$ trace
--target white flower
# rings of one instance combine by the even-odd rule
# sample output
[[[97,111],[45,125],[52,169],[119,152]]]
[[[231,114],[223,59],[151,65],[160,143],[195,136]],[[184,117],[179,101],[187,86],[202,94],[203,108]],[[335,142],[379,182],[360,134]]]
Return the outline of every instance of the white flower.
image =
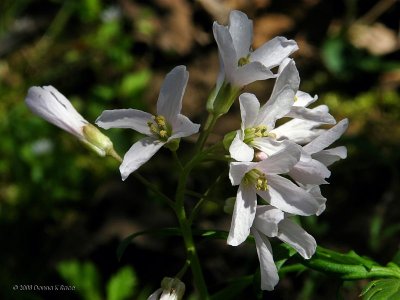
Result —
[[[289,174],[294,180],[303,185],[317,185],[327,183],[324,178],[329,178],[331,172],[326,168],[337,160],[346,158],[347,154],[346,148],[342,146],[325,150],[324,149],[329,146],[338,139],[344,133],[348,126],[348,120],[344,119],[330,129],[323,132],[309,143],[302,148],[302,153],[299,161],[292,169]]]
[[[273,255],[271,245],[267,237],[276,237],[293,247],[303,258],[308,259],[315,253],[316,247],[316,240],[298,225],[285,216],[285,215],[281,210],[269,205],[257,206],[255,217],[251,232],[255,239],[257,252],[260,261],[261,281],[261,288],[264,290],[273,290],[279,279],[277,269],[273,259]]]
[[[111,140],[86,120],[77,112],[68,99],[52,86],[46,86],[42,87],[31,87],[28,91],[27,96],[25,100],[27,105],[31,111],[49,122],[57,126],[75,136],[87,146],[101,156],[110,155],[118,159],[120,159],[118,155],[114,150]]]
[[[83,132],[83,127],[89,123],[77,112],[68,99],[52,86],[37,87],[33,87],[29,88],[27,96],[25,100],[27,105],[31,111],[51,123],[72,134],[81,140],[85,139]]]
[[[290,110],[294,102],[296,92],[298,88],[300,81],[299,75],[293,60],[290,60],[279,74],[270,98],[261,108],[258,100],[255,95],[248,93],[242,94],[239,98],[241,114],[242,124],[230,146],[229,150],[231,157],[238,161],[249,161],[253,160],[255,148],[267,154],[271,154],[282,149],[285,145],[275,141],[276,136],[273,131],[276,120],[285,116]]]
[[[161,288],[156,290],[155,292],[148,297],[148,300],[181,300],[184,294],[185,290],[185,284],[178,279],[174,278],[164,277],[161,283]]]
[[[299,215],[312,215],[317,213],[320,209],[321,204],[309,193],[289,180],[277,174],[288,173],[298,161],[300,157],[300,151],[299,146],[292,144],[288,144],[284,149],[270,156],[266,159],[260,162],[232,162],[230,165],[229,177],[233,185],[239,185],[232,218],[231,226],[228,238],[228,244],[235,246],[239,245],[247,238],[255,216],[258,195],[270,204],[288,213]]]
[[[229,19],[229,26],[220,25],[215,21],[213,25],[213,33],[218,46],[220,59],[221,68],[217,83],[217,91],[224,81],[228,82],[234,86],[241,87],[257,80],[262,80],[274,77],[276,76],[270,71],[274,67],[280,65],[281,62],[291,54],[298,49],[296,42],[282,37],[276,37],[254,51],[250,50],[253,37],[252,21],[243,13],[239,11],[231,11]]]
[[[180,113],[182,106],[182,99],[189,75],[184,66],[178,66],[168,73],[161,88],[157,104],[157,112],[155,116],[149,113],[134,109],[127,109],[107,110],[102,113],[96,121],[97,125],[105,129],[114,128],[130,128],[148,136],[140,140],[133,145],[124,156],[120,169],[123,181],[133,172],[146,162],[164,145],[174,140],[192,135],[198,132],[200,125],[192,123],[188,118]]]

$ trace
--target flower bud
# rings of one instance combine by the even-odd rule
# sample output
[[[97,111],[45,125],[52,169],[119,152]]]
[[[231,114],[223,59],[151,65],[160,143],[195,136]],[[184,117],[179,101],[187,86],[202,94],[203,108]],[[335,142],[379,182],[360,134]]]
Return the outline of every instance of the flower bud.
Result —
[[[181,300],[184,294],[185,290],[185,284],[178,279],[176,278],[165,277],[161,282],[161,288],[159,289],[149,296],[148,300]]]
[[[213,92],[208,99],[207,104],[207,110],[215,115],[219,117],[227,113],[240,92],[241,88],[235,87],[228,83],[224,82],[219,89]]]

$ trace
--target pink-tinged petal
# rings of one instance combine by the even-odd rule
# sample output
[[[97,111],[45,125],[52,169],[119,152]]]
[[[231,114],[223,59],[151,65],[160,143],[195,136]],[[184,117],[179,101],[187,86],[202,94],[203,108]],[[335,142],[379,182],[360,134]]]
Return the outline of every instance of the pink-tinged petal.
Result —
[[[227,242],[229,245],[236,246],[240,244],[245,241],[248,236],[250,232],[250,227],[252,226],[256,211],[257,200],[257,196],[254,187],[242,183],[239,186],[233,213],[232,218],[231,225],[229,233]]]
[[[346,130],[348,126],[348,119],[343,119],[343,120],[333,127],[319,135],[319,136],[309,143],[303,147],[304,151],[305,151],[310,154],[313,154],[318,152],[324,149],[329,146],[334,142],[341,137],[341,136]]]
[[[242,87],[251,83],[259,80],[263,80],[276,77],[269,69],[259,62],[251,62],[235,69],[234,73],[230,82],[235,86]]]
[[[254,123],[257,116],[260,108],[260,104],[258,100],[254,94],[246,93],[239,95],[240,111],[241,111],[242,129],[243,130],[254,126]]]
[[[259,259],[260,264],[261,282],[261,289],[270,291],[274,289],[274,287],[278,284],[279,280],[278,272],[273,258],[272,249],[271,245],[268,239],[260,235],[256,230],[252,228],[251,232],[254,237],[256,245],[257,254]]]
[[[113,110],[106,110],[99,116],[95,122],[98,126],[105,129],[114,128],[129,128],[137,131],[143,134],[147,135],[151,135],[149,127],[147,123],[150,121],[153,121],[153,115],[149,114],[149,113],[134,109],[117,109]]]
[[[162,142],[152,137],[147,137],[140,140],[131,146],[131,147],[125,155],[119,169],[123,180],[124,180],[132,173],[138,169],[138,168],[149,160],[165,143]]]
[[[265,235],[269,237],[275,237],[278,233],[278,224],[284,217],[284,213],[280,210],[272,206],[268,205],[264,205],[260,206],[257,206],[255,219],[252,226]]]
[[[193,123],[193,122],[189,120],[186,116],[179,114],[176,118],[174,123],[172,124],[173,130],[172,134],[170,139],[174,139],[184,137],[190,136],[198,132],[200,127],[200,124]]]
[[[157,103],[157,114],[164,116],[169,123],[174,123],[177,116],[180,112],[182,107],[182,100],[183,96],[188,80],[189,74],[186,70],[186,66],[177,66],[167,74],[160,90],[160,91]]]
[[[284,242],[292,246],[303,258],[308,259],[312,257],[316,250],[317,245],[315,239],[302,228],[291,220],[286,218],[279,223],[279,231],[278,238]]]
[[[267,175],[268,189],[267,191],[261,191],[257,190],[258,194],[272,205],[287,213],[306,216],[316,214],[320,208],[320,204],[312,195],[282,176],[276,175]]]
[[[311,155],[314,159],[319,161],[326,166],[329,166],[335,162],[341,159],[345,159],[347,156],[347,151],[346,147],[342,146],[341,146],[329,149],[320,151],[314,154]]]
[[[85,139],[81,128],[89,123],[77,112],[68,99],[52,86],[46,86],[44,87],[32,87],[29,89],[25,100],[26,104],[33,113],[41,117],[47,121],[60,128],[74,135],[80,139]]]
[[[241,182],[244,176],[248,171],[252,169],[252,167],[257,163],[247,162],[233,162],[231,163],[230,164],[229,177],[232,184],[233,185],[239,185]]]
[[[214,21],[213,28],[214,37],[218,46],[220,59],[222,59],[223,66],[225,71],[225,76],[227,81],[232,83],[232,77],[234,73],[237,68],[238,61],[237,57],[232,38],[227,27],[218,24]]]
[[[237,161],[244,162],[249,162],[253,160],[254,154],[254,149],[249,146],[241,140],[239,131],[236,135],[229,148],[230,156]]]
[[[297,182],[304,184],[326,184],[325,178],[329,178],[331,174],[327,167],[320,162],[316,160],[312,159],[306,160],[301,160],[289,171],[289,176]]]
[[[268,130],[274,129],[276,120],[281,118],[290,112],[295,99],[295,95],[298,88],[300,82],[300,78],[297,69],[293,60],[290,60],[286,66],[283,70],[279,75],[276,82],[272,93],[270,98],[261,108],[255,124],[262,124],[267,126]]]
[[[270,156],[266,159],[256,164],[255,167],[256,168],[267,174],[280,174],[289,172],[292,167],[299,161],[301,153],[300,146],[293,143],[288,143],[286,147],[282,150]]]
[[[253,52],[250,57],[250,61],[258,61],[270,69],[274,67],[279,65],[287,57],[298,49],[297,43],[293,40],[288,40],[283,37],[275,37]]]
[[[252,146],[257,149],[264,153],[268,156],[270,156],[286,148],[289,143],[292,143],[289,140],[279,141],[272,140],[271,138],[265,137],[261,137],[263,138],[256,138],[251,142],[251,146]]]
[[[232,38],[233,44],[236,51],[237,59],[238,61],[242,57],[246,57],[249,53],[253,36],[253,21],[248,19],[247,15],[239,11],[234,10],[230,13],[229,22],[229,31]]]
[[[294,106],[304,107],[308,107],[311,104],[318,100],[318,96],[316,94],[313,98],[310,94],[300,91],[297,91],[296,96],[296,100],[294,104]]]
[[[286,117],[296,118],[305,120],[309,120],[325,124],[336,124],[336,121],[332,115],[327,112],[328,113],[323,113],[313,110],[315,109],[310,109],[298,106],[292,106],[290,110],[286,115]]]

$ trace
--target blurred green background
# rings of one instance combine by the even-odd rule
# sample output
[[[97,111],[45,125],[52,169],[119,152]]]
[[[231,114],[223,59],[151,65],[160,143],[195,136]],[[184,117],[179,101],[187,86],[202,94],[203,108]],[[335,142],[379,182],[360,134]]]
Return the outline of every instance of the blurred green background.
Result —
[[[105,109],[133,107],[153,111],[159,88],[166,73],[176,65],[185,64],[191,74],[184,100],[183,112],[196,122],[203,121],[205,101],[215,82],[219,66],[216,46],[212,34],[212,22],[226,23],[230,9],[241,9],[254,20],[254,47],[278,35],[295,39],[301,48],[294,56],[302,79],[301,90],[319,95],[318,104],[327,103],[337,120],[350,118],[350,127],[339,143],[348,146],[349,158],[333,166],[330,184],[321,189],[328,200],[326,212],[318,218],[303,218],[303,226],[314,235],[320,245],[342,251],[353,249],[384,264],[395,256],[399,248],[400,220],[400,109],[399,10],[394,1],[350,0],[334,1],[312,0],[292,1],[261,0],[241,1],[185,0],[121,1],[83,0],[1,0],[0,6],[0,299],[112,299],[144,299],[158,287],[162,277],[177,274],[183,262],[184,254],[179,238],[140,237],[129,246],[120,262],[114,254],[121,239],[136,231],[176,225],[173,216],[157,197],[133,178],[121,182],[117,162],[93,155],[71,136],[34,115],[24,106],[24,99],[29,86],[53,85],[68,98],[90,123]],[[246,290],[238,299],[355,299],[366,282],[344,283],[311,271],[285,277],[273,293],[259,294],[256,287]],[[233,248],[220,241],[200,242],[200,252],[211,291],[217,291],[225,280],[254,272],[258,265],[254,245]],[[236,193],[225,180],[204,210],[196,227],[229,229],[229,217],[222,213],[224,199]],[[162,151],[140,170],[143,175],[166,189],[166,193],[173,195],[176,177],[168,151]],[[124,153],[138,137],[132,130],[108,130],[118,152]],[[209,178],[218,176],[215,165],[207,165],[197,171],[192,185],[203,192],[210,183]],[[238,128],[238,106],[217,125],[214,139],[219,139],[225,132]],[[13,291],[14,285],[62,285],[76,286],[76,291]],[[257,82],[247,88],[265,102],[271,90],[272,82]],[[187,277],[188,296],[193,290]],[[184,144],[180,153],[185,156]]]

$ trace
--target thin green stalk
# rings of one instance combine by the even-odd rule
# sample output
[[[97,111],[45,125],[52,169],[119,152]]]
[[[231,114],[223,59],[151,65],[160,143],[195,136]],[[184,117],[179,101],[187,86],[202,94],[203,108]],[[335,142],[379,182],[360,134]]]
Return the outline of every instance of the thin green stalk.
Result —
[[[137,172],[134,172],[133,175],[134,176],[143,184],[159,196],[165,202],[173,209],[175,209],[175,204],[170,198],[160,191],[160,190],[157,186],[153,184]]]
[[[209,113],[208,117],[205,124],[204,128],[201,132],[199,137],[197,141],[195,149],[196,153],[199,153],[203,148],[209,135],[211,132],[218,118],[215,114],[211,113]]]

